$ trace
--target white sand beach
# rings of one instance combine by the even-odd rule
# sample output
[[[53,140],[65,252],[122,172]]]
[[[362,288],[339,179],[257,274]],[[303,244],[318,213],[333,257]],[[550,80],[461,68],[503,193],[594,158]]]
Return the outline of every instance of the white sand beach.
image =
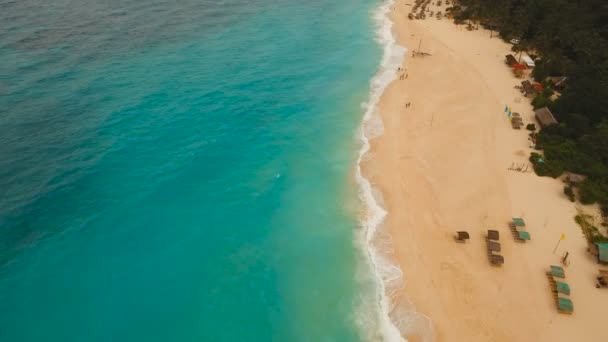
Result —
[[[398,303],[413,302],[417,311],[431,319],[433,331],[401,331],[411,341],[449,341],[485,342],[494,341],[576,341],[595,342],[608,341],[608,330],[604,326],[608,304],[608,290],[595,288],[595,275],[600,267],[586,251],[587,245],[580,228],[574,221],[578,206],[565,198],[562,181],[507,169],[514,163],[527,164],[530,150],[526,129],[513,130],[503,110],[506,104],[523,116],[524,124],[534,122],[531,103],[513,87],[519,83],[504,62],[504,56],[510,52],[510,45],[483,29],[469,31],[447,19],[407,20],[412,0],[398,0],[391,15],[397,40],[410,50],[403,64],[408,79],[394,81],[386,90],[380,101],[380,111],[385,127],[384,135],[371,141],[371,151],[363,170],[374,186],[381,190],[388,215],[382,227],[390,233],[395,249],[395,260],[403,271],[405,286],[392,298]],[[564,252],[570,253],[565,281],[571,285],[574,314],[566,315],[557,312],[545,273],[551,264],[558,265]],[[487,229],[498,229],[505,263],[500,267],[491,266],[487,259],[484,239]],[[532,239],[525,243],[515,243],[507,225],[512,217],[524,217]],[[467,230],[472,238],[465,244],[455,243],[453,236],[457,230]],[[411,52],[420,45],[430,56],[412,58]],[[554,248],[562,233],[566,236],[554,253]]]

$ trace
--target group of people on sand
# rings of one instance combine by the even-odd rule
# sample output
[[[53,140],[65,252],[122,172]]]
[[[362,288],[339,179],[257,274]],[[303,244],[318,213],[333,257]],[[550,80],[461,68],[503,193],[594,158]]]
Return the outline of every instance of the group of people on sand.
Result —
[[[405,68],[398,67],[397,72],[401,73],[400,78],[400,80],[404,80],[408,78],[408,74]],[[409,102],[405,104],[405,107],[406,109],[410,107],[411,106],[411,102]]]
[[[405,72],[406,70],[401,68],[400,66],[397,70],[398,72],[405,71],[401,74],[399,79],[402,80],[404,80],[408,78],[408,74],[409,73]]]

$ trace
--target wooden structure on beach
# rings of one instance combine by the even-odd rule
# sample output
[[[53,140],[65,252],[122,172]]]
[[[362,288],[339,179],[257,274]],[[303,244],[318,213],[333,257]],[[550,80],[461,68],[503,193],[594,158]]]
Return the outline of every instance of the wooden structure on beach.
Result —
[[[529,68],[533,68],[535,67],[535,63],[533,59],[531,57],[527,56],[522,56],[521,58],[526,66]]]
[[[551,112],[547,107],[542,107],[544,108],[540,108],[535,111],[535,117],[536,119],[542,127],[545,127],[558,124],[557,120],[555,118]]]
[[[565,273],[562,267],[551,265],[550,270],[546,273],[549,283],[553,298],[555,302],[557,311],[564,314],[572,314],[574,309],[572,300],[569,298],[571,291],[569,284],[562,280],[561,279],[565,279]],[[560,281],[555,279],[556,278],[560,278]]]
[[[537,90],[536,89],[529,80],[526,80],[521,82],[521,88],[524,95],[524,96],[528,97],[529,96],[533,96],[537,94]]]
[[[510,66],[512,66],[518,63],[514,56],[510,54],[505,56],[505,63]]]
[[[523,219],[524,218],[513,218],[511,222],[510,221],[508,225],[511,232],[515,241],[523,243],[530,240],[531,238],[530,234],[525,229],[525,223]]]
[[[511,123],[513,129],[521,129],[521,128],[524,124],[523,125],[523,121],[519,113],[512,113],[512,115],[510,119]]]
[[[501,266],[504,262],[504,256],[500,255],[501,247],[500,243],[498,242],[499,238],[499,232],[495,230],[488,230],[486,241],[487,253],[488,259],[491,265],[496,266]]]
[[[470,238],[469,233],[465,231],[459,231],[457,233],[456,231],[455,241],[463,243]]]
[[[591,254],[596,254],[597,258],[598,263],[603,264],[608,264],[608,243],[594,243],[594,250],[597,251],[597,254],[593,253]]]

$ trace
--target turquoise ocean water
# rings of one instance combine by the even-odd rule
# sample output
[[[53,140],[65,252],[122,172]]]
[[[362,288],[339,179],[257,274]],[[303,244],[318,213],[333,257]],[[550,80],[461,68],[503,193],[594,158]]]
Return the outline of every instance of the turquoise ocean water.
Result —
[[[359,341],[378,335],[373,281],[357,240],[360,233],[358,192],[353,175],[360,145],[355,136],[363,115],[361,104],[369,98],[369,81],[377,71],[383,51],[374,39],[376,27],[371,13],[381,4],[376,0],[249,0],[103,0],[0,0],[0,342],[40,341]]]

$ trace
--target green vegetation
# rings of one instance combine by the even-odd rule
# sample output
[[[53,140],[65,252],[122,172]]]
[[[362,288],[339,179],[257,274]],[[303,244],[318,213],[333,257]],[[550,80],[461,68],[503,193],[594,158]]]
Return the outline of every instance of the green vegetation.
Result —
[[[533,132],[534,131],[536,130],[536,127],[534,123],[530,123],[526,125],[526,129]]]
[[[600,233],[598,228],[591,223],[592,217],[589,215],[580,214],[575,216],[575,220],[577,224],[581,227],[586,238],[590,243],[608,243],[608,238],[604,236]]]
[[[533,108],[536,109],[544,107],[553,107],[554,102],[551,98],[554,92],[552,89],[547,86],[543,90],[543,91],[538,94],[537,95],[532,101]]]
[[[501,37],[507,41],[513,38],[521,40],[513,50],[534,51],[538,58],[533,74],[534,78],[547,87],[545,80],[548,76],[567,76],[565,87],[554,102],[551,98],[552,90],[544,90],[532,101],[535,108],[548,106],[558,121],[559,125],[542,129],[538,136],[537,147],[544,149],[544,157],[531,156],[535,171],[542,176],[558,177],[564,170],[586,175],[587,179],[579,185],[580,200],[584,203],[600,202],[604,211],[608,213],[608,1],[602,0],[459,0],[460,8],[451,10],[455,19],[460,21],[473,20],[500,33]]]
[[[564,168],[562,163],[554,161],[547,161],[542,155],[532,152],[529,160],[533,165],[535,173],[540,176],[546,176],[556,178],[560,176],[564,172]]]

